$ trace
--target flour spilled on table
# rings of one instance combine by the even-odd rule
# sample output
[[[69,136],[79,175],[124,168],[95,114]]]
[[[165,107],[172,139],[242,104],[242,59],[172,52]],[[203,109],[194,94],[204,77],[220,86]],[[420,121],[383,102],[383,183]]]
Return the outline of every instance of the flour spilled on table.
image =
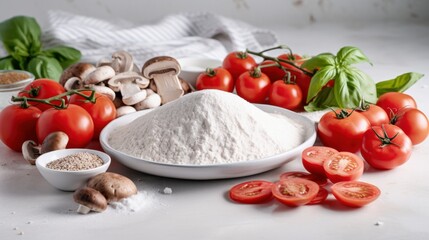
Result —
[[[263,111],[234,94],[216,90],[205,90],[189,94],[154,110],[140,117],[132,122],[113,131],[109,137],[108,143],[115,149],[132,156],[160,163],[202,165],[218,164],[247,161],[266,157],[282,153],[295,147],[303,142],[303,127],[290,119],[273,115]]]

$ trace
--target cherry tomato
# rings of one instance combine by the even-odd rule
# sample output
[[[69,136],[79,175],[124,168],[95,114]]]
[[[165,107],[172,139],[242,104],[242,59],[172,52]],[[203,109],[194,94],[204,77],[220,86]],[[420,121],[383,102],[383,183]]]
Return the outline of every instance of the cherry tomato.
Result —
[[[366,117],[356,111],[340,109],[335,111],[330,111],[324,114],[320,120],[317,128],[317,132],[320,139],[325,146],[331,147],[341,151],[357,152],[360,148],[362,143],[363,134],[370,128],[370,124]]]
[[[413,108],[407,108],[402,110],[401,110],[392,118],[391,123],[401,128],[405,133],[411,140],[414,145],[418,144],[424,141],[427,137],[429,133],[429,124],[428,119],[424,113],[417,109]]]
[[[273,83],[278,80],[280,80],[284,78],[286,74],[286,72],[279,67],[277,66],[271,66],[265,67],[268,65],[276,65],[276,62],[271,60],[265,60],[260,64],[261,68],[261,71],[268,76],[272,83]]]
[[[291,110],[297,109],[300,105],[302,101],[302,94],[301,90],[298,85],[289,83],[287,83],[283,80],[278,80],[273,83],[269,93],[269,104],[285,108]]]
[[[379,169],[392,169],[406,162],[410,157],[412,150],[412,143],[410,139],[399,127],[389,124],[384,124],[380,126],[375,126],[370,129],[364,134],[361,151],[363,158],[373,167]]]
[[[237,80],[236,85],[236,90],[238,95],[243,98],[249,102],[254,103],[265,103],[268,97],[271,86],[271,83],[268,77],[264,73],[260,72],[259,68],[255,68],[254,70],[245,72],[246,73],[241,74]]]
[[[244,182],[236,185],[232,187],[229,191],[230,200],[231,199],[237,202],[249,204],[262,203],[272,199],[271,187],[273,183],[267,181],[261,180],[254,180],[252,181]]]
[[[93,136],[94,132],[94,124],[91,117],[87,111],[81,107],[74,104],[69,104],[67,108],[63,109],[56,109],[52,108],[45,111],[41,114],[37,122],[36,127],[36,131],[39,142],[43,142],[46,136],[53,132],[58,131],[63,131],[68,135],[69,139],[69,143],[67,144],[67,148],[80,148],[84,147],[89,144]]]
[[[21,152],[22,146],[23,143],[28,140],[32,140],[37,143],[36,129],[36,125],[37,121],[41,114],[41,110],[35,107],[31,106],[27,108],[22,107],[18,104],[14,104],[6,107],[0,112],[0,138],[3,143],[8,147],[13,150],[17,152]]]
[[[85,109],[90,115],[93,121],[94,125],[94,132],[93,139],[98,139],[101,131],[107,124],[116,118],[116,109],[114,103],[107,97],[101,94],[95,93],[95,101],[94,103],[87,100],[84,97],[77,94],[72,95],[69,102],[72,104],[75,104]],[[92,93],[92,91],[83,91],[79,92],[89,97]]]
[[[31,83],[24,88],[18,95],[20,97],[26,97],[31,98],[44,99],[48,98],[64,93],[65,91],[64,87],[56,81],[49,79],[36,79]],[[36,107],[43,111],[44,111],[53,107],[44,103],[32,102],[30,104]],[[52,104],[58,105],[62,104],[60,100],[51,101]],[[63,98],[66,104],[67,102],[67,96],[64,96]]]
[[[346,206],[355,207],[361,207],[368,204],[372,202],[378,198],[380,194],[380,189],[373,185],[368,183],[357,181],[347,181],[343,182],[335,183],[331,188],[332,192],[336,199]]]
[[[210,89],[216,89],[231,92],[234,90],[234,81],[231,74],[225,69],[223,68],[218,68],[212,69],[208,68],[207,70],[199,75],[196,82],[196,86],[197,90]]]
[[[222,63],[223,68],[227,70],[232,76],[235,82],[241,74],[248,71],[252,70],[257,64],[253,57],[248,54],[245,52],[236,51],[238,52],[232,52],[227,55],[223,61],[223,65]]]
[[[304,205],[309,203],[315,198],[318,193],[320,188],[318,184],[312,181],[306,179],[298,178],[291,178],[287,179],[283,179],[275,183],[272,187],[272,193],[275,198],[282,203],[286,205],[294,207]]]
[[[313,147],[306,148],[302,153],[302,162],[305,169],[311,173],[322,176],[326,176],[325,173],[323,166],[324,161],[325,161],[334,154],[338,152],[337,150],[329,147],[321,146],[311,146]]]
[[[367,107],[364,108],[366,109],[356,110],[367,118],[371,125],[372,126],[380,126],[381,124],[385,124],[389,123],[389,117],[385,111],[384,110],[384,109],[376,105],[372,104],[368,104]]]
[[[280,179],[300,178],[308,180],[315,182],[320,186],[323,186],[327,184],[327,178],[323,176],[311,174],[306,172],[294,171],[290,171],[292,172],[286,172],[280,175]]]
[[[377,101],[376,105],[377,105],[384,109],[389,116],[389,117],[393,117],[393,115],[397,113],[400,110],[406,108],[417,108],[417,105],[414,99],[409,95],[403,93],[397,92],[388,92],[383,94],[382,94]]]
[[[289,61],[294,63],[295,65],[300,66],[301,66],[304,61],[303,60],[302,56],[298,54],[293,54],[292,56],[289,52],[288,54],[282,54],[277,57],[277,58]],[[287,63],[283,62],[282,61],[282,65],[283,63],[286,68],[288,66],[293,67],[293,66]]]
[[[323,166],[325,171],[325,173],[329,180],[334,183],[344,181],[350,181],[359,179],[362,175],[364,170],[364,163],[362,159],[358,155],[348,152],[339,152],[334,154],[329,158],[325,161]]]
[[[325,188],[319,186],[319,190],[317,194],[307,205],[312,205],[319,204],[323,202],[327,199],[329,193],[328,192]]]

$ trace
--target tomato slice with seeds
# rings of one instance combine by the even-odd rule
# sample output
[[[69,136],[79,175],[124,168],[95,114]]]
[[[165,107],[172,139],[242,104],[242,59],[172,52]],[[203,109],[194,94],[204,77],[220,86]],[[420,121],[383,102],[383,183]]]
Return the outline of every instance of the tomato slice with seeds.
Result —
[[[325,176],[325,171],[323,167],[323,164],[325,160],[326,160],[333,155],[333,154],[338,152],[336,149],[328,147],[322,146],[311,146],[313,147],[306,148],[302,153],[302,162],[305,169],[311,173],[318,175]]]
[[[272,195],[271,188],[274,183],[262,180],[252,180],[254,181],[249,181],[238,184],[232,187],[229,191],[229,197],[234,201],[247,204],[262,203],[272,199]]]
[[[327,199],[329,192],[323,187],[319,187],[319,190],[317,194],[307,205],[312,205],[319,204],[323,202]]]
[[[344,182],[335,183],[331,188],[332,192],[336,199],[346,206],[355,207],[361,207],[370,203],[377,199],[381,193],[379,188],[371,184],[363,182],[357,181],[348,181]]]
[[[364,163],[362,159],[357,155],[350,152],[340,152],[333,154],[330,158],[325,161],[323,166],[325,171],[326,175],[331,182],[335,183],[343,181],[350,181],[359,179],[362,175],[364,170]]]
[[[283,179],[275,183],[272,187],[272,193],[275,198],[282,203],[286,205],[294,207],[304,205],[310,202],[314,199],[319,191],[319,185],[312,181],[306,179],[300,178],[289,178],[287,179]]]
[[[297,171],[292,171],[290,172],[286,172],[280,175],[280,179],[300,178],[301,178],[312,181],[316,183],[320,186],[325,186],[328,182],[326,177],[318,176],[320,175],[315,175],[310,173]]]

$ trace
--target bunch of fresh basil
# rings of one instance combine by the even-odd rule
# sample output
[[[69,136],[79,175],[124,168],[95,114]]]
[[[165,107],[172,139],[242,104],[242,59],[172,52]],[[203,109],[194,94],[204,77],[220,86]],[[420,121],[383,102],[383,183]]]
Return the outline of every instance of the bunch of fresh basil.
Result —
[[[0,58],[0,69],[7,70],[17,69],[26,70],[34,74],[36,78],[48,78],[58,81],[64,69],[70,65],[80,60],[81,56],[81,52],[71,47],[63,46],[57,46],[47,49],[42,49],[41,36],[41,28],[35,19],[31,17],[21,16],[16,16],[4,21],[0,23],[0,38],[6,51],[10,54],[7,56]]]
[[[404,92],[424,75],[412,72],[403,74],[393,79],[376,83],[368,75],[352,65],[358,63],[367,62],[371,64],[368,58],[358,48],[348,46],[340,49],[336,55],[329,53],[323,53],[311,58],[304,63],[302,67],[312,72],[315,72],[310,84],[307,100],[308,105],[304,107],[306,111],[315,111],[325,109],[330,107],[351,108],[359,107],[362,100],[371,103],[375,103],[380,95],[386,92]],[[331,80],[335,81],[333,87],[326,87],[326,84]]]

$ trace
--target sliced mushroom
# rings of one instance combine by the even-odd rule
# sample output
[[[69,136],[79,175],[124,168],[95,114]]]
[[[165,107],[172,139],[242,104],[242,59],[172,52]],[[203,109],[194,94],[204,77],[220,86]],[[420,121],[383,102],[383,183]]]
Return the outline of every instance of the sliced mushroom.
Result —
[[[70,91],[70,90],[83,88],[83,81],[78,77],[70,77],[64,84],[64,86],[65,90]]]
[[[70,66],[64,70],[60,78],[60,83],[64,86],[67,81],[71,78],[73,77],[77,77],[80,79],[84,79],[90,73],[96,69],[96,68],[93,64],[89,63],[77,63]]]
[[[160,57],[156,57],[149,60],[145,63],[142,69],[143,76],[149,79],[153,79],[155,81],[157,92],[161,97],[162,101],[162,105],[183,96],[184,91],[179,80],[178,75],[181,70],[180,65],[177,60],[171,57],[165,56]]]
[[[98,93],[107,96],[110,100],[114,101],[116,97],[116,95],[114,91],[110,88],[102,85],[91,85],[90,88],[94,90]]]
[[[79,206],[77,210],[78,213],[85,214],[89,213],[91,211],[100,212],[104,211],[107,207],[107,201],[105,197],[98,191],[94,189],[86,187],[83,187],[83,188],[76,190],[73,196],[74,201],[79,204]]]
[[[147,92],[151,92],[144,100],[138,103],[134,106],[136,110],[152,109],[161,105],[161,98],[159,95],[159,94],[154,93],[152,90],[148,89]]]
[[[118,201],[124,198],[127,198],[137,193],[137,188],[135,184],[128,178],[122,175],[110,172],[106,172],[97,175],[89,179],[88,184],[87,182],[87,187],[92,188],[100,192],[106,199],[108,203],[111,202]]]
[[[115,91],[120,91],[122,96],[122,100],[125,105],[133,105],[141,101],[146,98],[146,91],[141,89],[147,87],[149,84],[149,80],[145,78],[137,73],[133,72],[123,72],[125,73],[120,73],[115,76],[108,81],[108,85]]]
[[[137,111],[134,107],[130,106],[122,106],[116,109],[116,117],[118,118],[125,115],[136,112]]]
[[[98,67],[86,77],[83,80],[85,84],[97,84],[101,82],[109,79],[115,76],[115,71],[112,67],[108,66],[102,66]]]
[[[132,71],[134,66],[134,62],[133,58],[131,54],[125,51],[118,51],[112,54],[112,61],[110,65],[115,71],[116,73],[120,73],[125,72]]]
[[[40,152],[40,146],[38,146],[35,142],[31,140],[28,140],[24,142],[22,146],[22,152],[24,159],[28,161],[31,165],[35,165],[36,159],[41,155]]]

